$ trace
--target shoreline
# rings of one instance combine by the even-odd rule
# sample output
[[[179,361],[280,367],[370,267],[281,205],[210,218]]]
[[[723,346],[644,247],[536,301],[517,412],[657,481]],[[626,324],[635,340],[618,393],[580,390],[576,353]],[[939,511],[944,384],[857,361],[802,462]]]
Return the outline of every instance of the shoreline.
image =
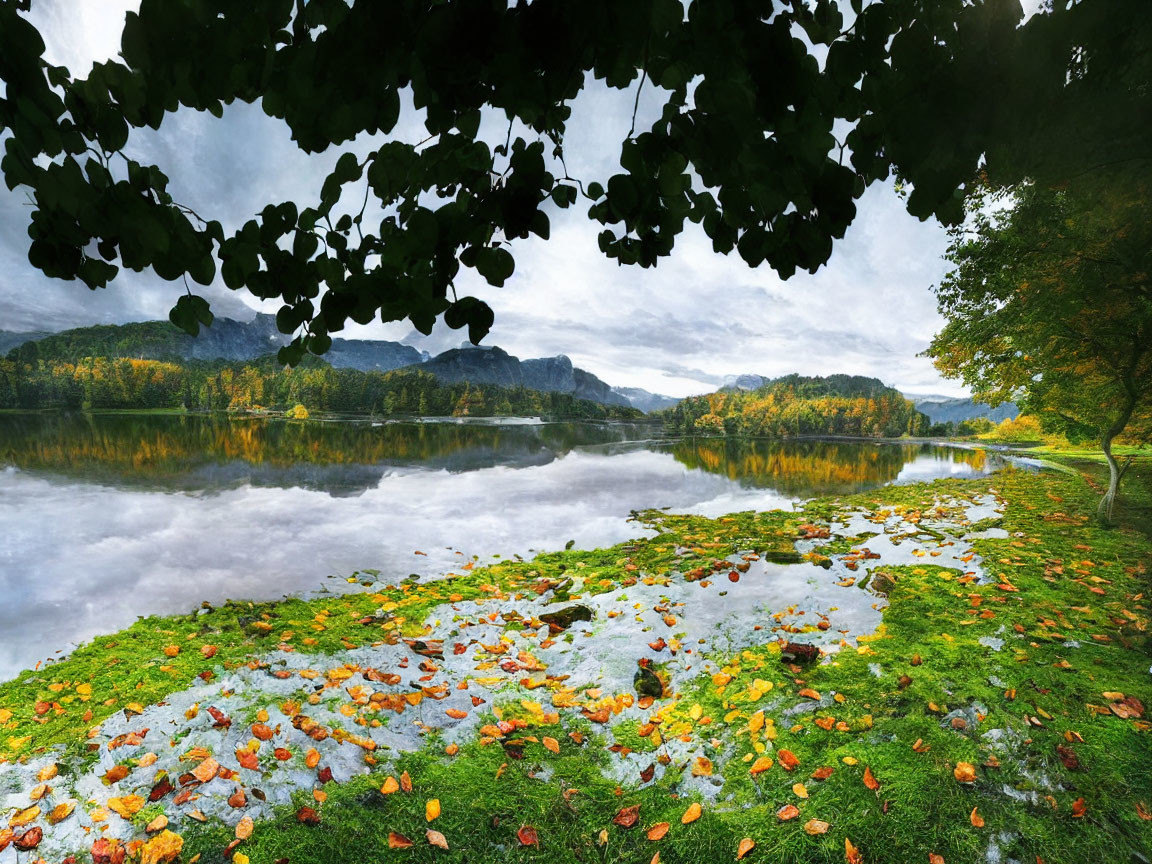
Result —
[[[85,853],[97,833],[145,848],[145,822],[163,815],[190,855],[226,847],[243,813],[255,820],[255,833],[237,849],[253,861],[273,860],[288,842],[296,860],[327,860],[300,808],[308,805],[323,823],[381,843],[392,830],[428,849],[414,820],[434,794],[444,808],[439,827],[456,856],[509,842],[531,861],[536,847],[519,847],[515,830],[531,818],[543,848],[564,860],[596,842],[601,826],[622,858],[688,860],[750,836],[774,860],[829,860],[846,837],[872,861],[920,860],[931,850],[960,861],[997,847],[1010,856],[1064,842],[1068,861],[1101,860],[1102,843],[1145,844],[1152,836],[1123,777],[1147,770],[1148,716],[1110,707],[1106,692],[1151,703],[1138,645],[1147,643],[1147,601],[1134,599],[1148,583],[1146,538],[1091,525],[1091,491],[1079,477],[1008,471],[982,478],[882,487],[861,494],[808,501],[800,510],[702,517],[641,514],[657,535],[606,549],[554,552],[363,593],[268,604],[238,603],[166,619],[148,619],[82,647],[68,659],[0,685],[0,757],[9,759],[0,805],[44,831],[42,854]],[[612,813],[638,802],[642,827],[667,818],[670,846],[612,824]],[[824,662],[800,665],[781,657],[781,641],[823,645]],[[28,798],[50,763],[67,779],[37,804]],[[577,606],[592,616],[554,630],[539,615]],[[492,813],[534,807],[505,829],[480,827]],[[647,658],[660,694],[645,696],[635,660]],[[418,791],[379,794],[405,767]],[[1079,754],[1075,773],[1056,759],[1055,740]],[[152,804],[160,765],[175,785]],[[581,795],[565,802],[550,777],[561,777]],[[679,824],[692,800],[704,807],[699,823]],[[979,766],[973,783],[951,777],[961,763]],[[996,833],[966,824],[975,805]],[[822,835],[800,830],[808,817],[830,824]],[[205,782],[194,776],[210,759],[221,769]],[[1086,799],[1092,821],[1075,816],[1075,799]],[[797,598],[779,592],[795,582],[806,586]],[[866,765],[880,785],[875,791],[860,776]],[[928,815],[914,813],[916,796],[926,797]],[[816,769],[833,768],[824,781],[807,777]]]

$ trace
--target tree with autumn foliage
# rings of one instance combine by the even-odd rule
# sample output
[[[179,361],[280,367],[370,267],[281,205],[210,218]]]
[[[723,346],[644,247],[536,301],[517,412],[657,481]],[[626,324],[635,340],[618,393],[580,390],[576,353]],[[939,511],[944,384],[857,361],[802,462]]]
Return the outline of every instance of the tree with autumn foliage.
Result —
[[[1057,188],[1026,184],[1002,194],[975,196],[969,203],[975,214],[968,225],[956,230],[947,256],[955,268],[935,290],[947,323],[926,352],[945,375],[964,379],[976,398],[993,405],[1012,400],[1037,417],[1045,430],[1065,434],[1072,440],[1098,440],[1110,469],[1109,487],[1098,508],[1102,520],[1110,521],[1123,470],[1112,451],[1118,437],[1146,443],[1152,430],[1152,185],[1147,172],[1096,172]]]

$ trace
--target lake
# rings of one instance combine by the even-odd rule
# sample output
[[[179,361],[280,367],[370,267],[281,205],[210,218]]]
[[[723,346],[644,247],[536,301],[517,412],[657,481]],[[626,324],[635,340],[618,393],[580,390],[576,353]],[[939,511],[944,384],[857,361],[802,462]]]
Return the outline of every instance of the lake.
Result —
[[[740,510],[779,508],[811,496],[854,492],[894,483],[990,473],[1004,463],[995,454],[928,444],[814,440],[732,441],[717,439],[663,439],[655,425],[508,421],[430,422],[311,421],[171,415],[4,414],[0,421],[0,681],[99,633],[114,632],[143,615],[189,611],[204,601],[278,598],[286,594],[351,589],[347,576],[371,568],[385,581],[447,572],[469,561],[561,548],[569,541],[587,549],[635,537],[630,510],[661,507],[713,516]]]

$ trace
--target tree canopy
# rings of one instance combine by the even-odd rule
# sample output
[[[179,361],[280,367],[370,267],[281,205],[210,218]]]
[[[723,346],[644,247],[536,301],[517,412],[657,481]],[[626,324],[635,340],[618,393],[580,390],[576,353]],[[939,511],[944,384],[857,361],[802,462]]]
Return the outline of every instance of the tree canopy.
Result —
[[[1091,438],[1100,441],[1110,466],[1110,487],[1101,504],[1101,515],[1109,520],[1121,473],[1112,452],[1112,441],[1122,434],[1145,440],[1152,429],[1152,186],[1144,174],[1106,172],[1088,175],[1069,185],[1053,188],[1028,184],[997,197],[976,196],[971,203],[977,212],[970,227],[956,231],[948,256],[955,268],[937,289],[940,308],[948,322],[927,351],[944,374],[963,378],[978,398],[994,404],[1012,400],[1039,417],[1045,427],[1080,440]]]
[[[583,202],[600,225],[599,249],[620,263],[653,266],[670,253],[687,220],[700,224],[718,253],[737,252],[751,267],[766,263],[784,276],[821,267],[856,214],[855,203],[868,184],[896,174],[909,184],[908,210],[919,218],[962,219],[964,196],[978,167],[996,184],[1065,178],[1092,164],[1149,156],[1146,132],[1152,125],[1152,29],[1142,0],[1060,2],[1025,21],[1017,0],[782,0],[773,4],[743,0],[246,0],[147,0],[125,19],[119,59],[97,63],[85,79],[44,61],[44,40],[25,16],[30,0],[0,0],[0,124],[5,182],[32,196],[29,261],[47,275],[102,288],[123,268],[210,285],[218,271],[227,287],[282,301],[277,325],[298,338],[280,354],[288,363],[325,350],[346,321],[408,320],[428,333],[439,316],[478,342],[492,325],[492,310],[480,297],[458,297],[453,284],[464,266],[498,287],[514,273],[513,242],[533,234],[547,239],[553,212]],[[345,151],[312,200],[253,202],[257,218],[233,227],[174,201],[163,166],[140,164],[122,151],[134,129],[158,128],[180,108],[216,115],[238,99],[286,122],[298,147],[310,154],[345,145],[361,133],[382,133],[386,140],[363,160]],[[621,170],[608,177],[571,177],[565,166],[565,136],[573,102],[592,81],[659,94],[659,119],[618,142]],[[171,319],[192,333],[213,319],[207,301],[189,292],[178,299]],[[410,142],[392,138],[405,98],[422,114],[428,138]],[[508,125],[502,142],[479,135],[483,116],[498,116]],[[384,216],[365,219],[369,197]]]

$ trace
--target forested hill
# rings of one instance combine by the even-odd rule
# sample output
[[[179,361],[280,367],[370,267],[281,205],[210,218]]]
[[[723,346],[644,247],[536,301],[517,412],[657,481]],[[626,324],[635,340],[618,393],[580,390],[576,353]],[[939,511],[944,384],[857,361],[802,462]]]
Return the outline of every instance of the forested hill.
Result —
[[[794,374],[765,382],[753,390],[732,388],[701,396],[687,398],[658,415],[672,431],[684,434],[719,434],[776,437],[800,435],[845,435],[867,437],[897,437],[905,434],[922,435],[928,431],[929,419],[898,391],[873,378],[837,374],[825,377],[807,377]]]
[[[281,367],[272,355],[249,363],[196,362],[178,363],[158,360],[96,357],[77,361],[26,360],[0,358],[0,408],[45,409],[180,409],[218,411],[287,410],[301,403],[310,411],[358,413],[381,415],[460,416],[546,416],[560,418],[637,419],[642,413],[629,406],[605,405],[564,393],[443,381],[416,368],[383,372],[337,369],[320,359],[308,358],[295,369]]]

